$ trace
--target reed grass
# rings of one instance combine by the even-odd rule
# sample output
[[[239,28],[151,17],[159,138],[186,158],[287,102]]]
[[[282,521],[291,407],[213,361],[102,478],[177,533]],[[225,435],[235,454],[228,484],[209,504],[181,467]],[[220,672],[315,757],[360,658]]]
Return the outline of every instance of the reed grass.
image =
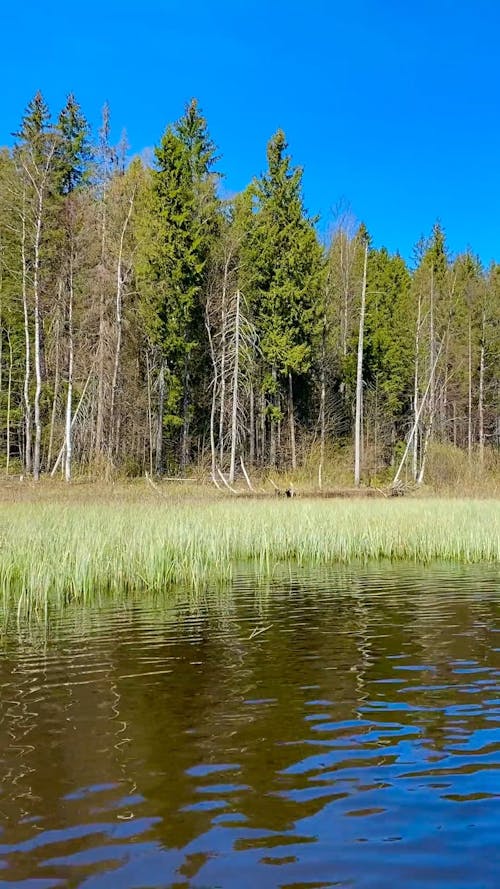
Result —
[[[98,601],[101,596],[141,590],[163,591],[181,585],[195,591],[208,583],[229,582],[235,566],[247,562],[259,576],[271,576],[276,566],[285,563],[295,568],[324,566],[385,559],[428,563],[434,560],[471,564],[500,562],[500,504],[493,500],[437,500],[239,501],[235,499],[202,503],[101,504],[97,505],[34,503],[0,504],[0,593],[5,609],[46,608],[72,601]]]

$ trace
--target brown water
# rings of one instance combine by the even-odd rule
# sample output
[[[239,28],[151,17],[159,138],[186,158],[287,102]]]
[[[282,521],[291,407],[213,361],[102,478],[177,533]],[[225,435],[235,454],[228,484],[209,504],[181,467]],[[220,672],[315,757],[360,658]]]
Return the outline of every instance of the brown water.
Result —
[[[98,609],[72,609],[52,618],[48,627],[13,623],[7,628],[0,659],[0,886],[40,889],[57,886],[102,889],[165,887],[201,889],[298,889],[328,887],[495,889],[500,885],[500,582],[493,568],[456,570],[389,568],[283,578],[262,589],[247,576],[230,593],[209,595],[195,603],[154,599]]]

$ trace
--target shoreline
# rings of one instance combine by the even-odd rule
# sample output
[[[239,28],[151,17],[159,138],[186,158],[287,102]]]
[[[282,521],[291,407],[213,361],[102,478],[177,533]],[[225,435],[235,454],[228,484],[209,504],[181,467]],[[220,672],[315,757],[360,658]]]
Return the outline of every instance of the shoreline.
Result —
[[[208,504],[233,501],[273,503],[289,499],[285,492],[291,487],[294,493],[293,499],[310,502],[319,502],[331,500],[357,501],[370,500],[399,500],[410,501],[433,500],[497,500],[500,504],[500,485],[495,478],[486,478],[482,485],[446,486],[440,488],[425,486],[419,488],[410,484],[403,486],[403,496],[393,496],[389,485],[382,482],[376,485],[362,485],[358,488],[347,484],[329,485],[320,489],[309,481],[296,480],[287,475],[280,476],[276,474],[252,482],[254,490],[250,491],[243,478],[235,482],[233,491],[226,488],[216,488],[206,476],[189,478],[184,480],[139,478],[108,480],[97,480],[81,476],[67,483],[59,479],[42,478],[37,483],[31,477],[13,476],[0,478],[0,504],[17,503],[113,503],[117,505],[131,503],[150,503],[159,502]]]

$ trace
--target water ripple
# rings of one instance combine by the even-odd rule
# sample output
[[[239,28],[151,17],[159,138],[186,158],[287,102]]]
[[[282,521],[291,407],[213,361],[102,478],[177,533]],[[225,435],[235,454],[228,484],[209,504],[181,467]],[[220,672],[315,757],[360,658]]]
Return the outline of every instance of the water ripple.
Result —
[[[376,566],[322,573],[304,572],[293,577],[276,566],[275,578],[267,585],[241,574],[231,590],[201,596],[127,600],[111,608],[70,608],[53,617],[50,625],[17,625],[3,633],[0,663],[0,885],[34,889],[81,886],[90,889],[170,887],[177,889],[317,889],[334,886],[374,889],[392,885],[415,889],[497,889],[498,803],[500,796],[500,665],[498,654],[500,583],[495,570]]]

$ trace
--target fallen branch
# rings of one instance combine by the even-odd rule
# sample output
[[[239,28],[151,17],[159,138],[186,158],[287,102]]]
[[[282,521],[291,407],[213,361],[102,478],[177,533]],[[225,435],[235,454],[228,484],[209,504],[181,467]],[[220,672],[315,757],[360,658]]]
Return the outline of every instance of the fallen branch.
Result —
[[[152,479],[149,475],[148,472],[145,472],[145,477],[148,482],[158,495],[162,497],[162,499],[165,495],[164,494],[160,489],[158,485],[154,483]]]
[[[255,493],[255,489],[253,487],[251,483],[245,467],[244,464],[243,459],[244,458],[240,457],[241,468],[247,484],[250,490],[251,491]]]
[[[238,493],[228,482],[219,468],[220,467],[216,467],[217,472],[224,485],[234,494]]]
[[[94,364],[92,367],[86,381],[77,406],[71,421],[70,428],[72,430],[86,393],[86,391],[92,375]],[[54,477],[65,451],[66,445],[66,440],[65,440],[59,452],[58,456],[49,477]]]
[[[441,343],[432,368],[427,386],[422,398],[415,420],[408,438],[405,450],[392,483],[392,487],[396,487],[399,481],[401,472],[408,454],[414,437],[419,424],[421,415],[430,389],[433,378],[442,349],[444,341],[444,338]]]
[[[215,486],[218,490],[222,490],[220,484],[218,483],[214,473],[212,471],[211,475],[211,479]]]
[[[249,637],[248,636],[249,641],[260,635],[268,630],[272,628],[273,624],[264,627],[256,628],[253,629]]]

